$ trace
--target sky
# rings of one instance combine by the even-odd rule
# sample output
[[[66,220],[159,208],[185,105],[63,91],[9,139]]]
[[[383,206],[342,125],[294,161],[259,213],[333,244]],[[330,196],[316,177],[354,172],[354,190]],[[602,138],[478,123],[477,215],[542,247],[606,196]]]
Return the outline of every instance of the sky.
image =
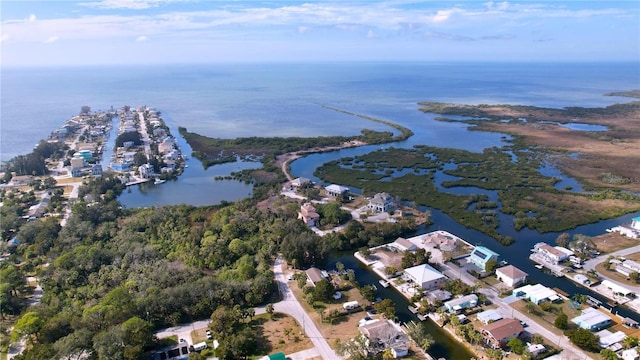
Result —
[[[77,0],[54,1],[1,0],[0,5],[0,65],[5,66],[70,66],[74,65],[251,62],[402,61],[631,61],[640,62],[640,1],[541,1],[529,0],[509,2],[483,1],[413,1],[409,0],[367,1],[227,1],[193,0]]]

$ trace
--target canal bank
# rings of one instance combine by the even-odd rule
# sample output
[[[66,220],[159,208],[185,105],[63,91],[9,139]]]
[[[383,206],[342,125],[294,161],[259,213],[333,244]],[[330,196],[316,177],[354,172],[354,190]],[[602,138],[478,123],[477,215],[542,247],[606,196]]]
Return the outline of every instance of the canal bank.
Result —
[[[375,285],[378,289],[376,293],[378,297],[391,299],[396,306],[396,315],[401,322],[407,323],[411,321],[420,321],[415,315],[409,311],[408,306],[411,305],[407,299],[391,287],[387,288],[380,286],[378,275],[355,258],[352,251],[347,252],[341,252],[332,254],[327,265],[328,269],[335,268],[336,263],[340,262],[345,265],[345,268],[353,269],[357,280],[360,285]],[[423,321],[429,334],[433,336],[435,342],[427,352],[435,358],[456,359],[466,360],[475,357],[472,352],[455,339],[447,332],[431,320]]]

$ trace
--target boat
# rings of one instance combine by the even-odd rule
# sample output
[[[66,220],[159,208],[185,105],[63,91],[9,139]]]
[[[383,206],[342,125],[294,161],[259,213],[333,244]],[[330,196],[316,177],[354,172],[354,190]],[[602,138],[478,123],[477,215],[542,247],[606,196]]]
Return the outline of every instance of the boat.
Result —
[[[156,178],[154,182],[154,184],[161,184],[167,181],[165,180],[161,180],[163,179]]]
[[[543,265],[539,264],[535,265],[536,268],[540,270],[541,270],[545,267]]]
[[[387,288],[390,284],[389,282],[381,279],[380,281],[379,279],[379,283],[385,288]]]

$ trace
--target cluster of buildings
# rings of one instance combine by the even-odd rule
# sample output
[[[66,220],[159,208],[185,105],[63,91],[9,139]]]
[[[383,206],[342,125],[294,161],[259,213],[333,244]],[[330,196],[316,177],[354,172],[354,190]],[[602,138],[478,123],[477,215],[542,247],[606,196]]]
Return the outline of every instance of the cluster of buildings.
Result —
[[[622,225],[606,230],[608,232],[617,232],[630,238],[636,239],[640,238],[640,217],[634,217],[629,225]]]

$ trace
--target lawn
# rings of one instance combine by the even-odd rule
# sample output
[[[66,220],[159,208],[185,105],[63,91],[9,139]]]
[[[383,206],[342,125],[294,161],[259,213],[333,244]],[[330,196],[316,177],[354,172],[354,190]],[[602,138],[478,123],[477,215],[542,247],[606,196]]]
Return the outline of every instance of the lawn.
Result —
[[[619,233],[606,233],[591,238],[598,251],[604,254],[613,252],[635,246],[640,244],[640,241],[637,239],[633,239],[625,236]]]
[[[568,301],[563,301],[560,303],[554,303],[549,311],[544,311],[538,306],[536,306],[536,310],[533,314],[529,312],[526,307],[527,302],[522,299],[511,304],[512,307],[535,320],[540,325],[559,336],[563,335],[564,331],[555,327],[554,322],[558,315],[562,312],[568,316],[569,322],[569,328],[575,328],[577,326],[569,320],[580,315],[582,311],[574,309],[569,306],[570,302]]]

